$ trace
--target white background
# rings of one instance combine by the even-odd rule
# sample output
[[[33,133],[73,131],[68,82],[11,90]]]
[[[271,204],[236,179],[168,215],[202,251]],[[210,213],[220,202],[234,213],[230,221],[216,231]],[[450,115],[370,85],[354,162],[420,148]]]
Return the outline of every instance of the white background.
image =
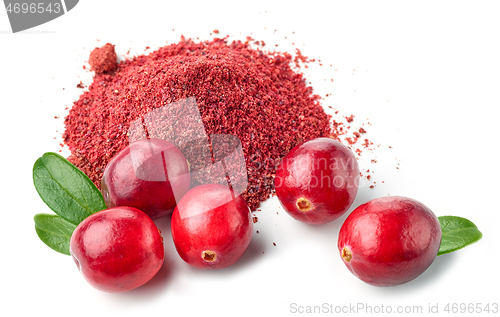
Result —
[[[5,10],[0,9],[0,88],[2,156],[0,239],[2,287],[1,315],[78,316],[195,316],[291,316],[290,304],[295,303],[300,306],[329,304],[340,306],[363,304],[380,307],[421,306],[426,316],[429,306],[438,304],[441,314],[446,303],[498,303],[499,223],[498,193],[499,155],[497,114],[500,103],[500,2],[478,1],[358,2],[315,1],[280,4],[271,1],[223,2],[148,1],[124,2],[86,0],[58,19],[24,32],[12,35]],[[52,251],[39,240],[34,229],[33,215],[50,211],[38,196],[32,182],[32,165],[46,151],[59,151],[65,110],[83,91],[75,87],[80,81],[89,85],[93,74],[83,69],[91,49],[111,41],[119,53],[143,54],[146,46],[154,48],[178,41],[181,34],[192,38],[211,39],[214,28],[234,39],[250,35],[267,43],[266,48],[292,52],[297,46],[307,56],[321,60],[323,65],[311,64],[306,73],[316,93],[326,97],[322,104],[338,109],[340,115],[355,115],[353,126],[365,126],[366,137],[380,146],[372,152],[365,150],[359,162],[361,170],[373,170],[371,182],[364,181],[352,208],[371,199],[386,195],[403,195],[422,201],[438,215],[455,215],[471,219],[485,235],[481,241],[455,253],[438,257],[431,267],[416,280],[398,287],[378,288],[365,284],[353,276],[342,263],[336,247],[338,232],[345,217],[329,224],[313,227],[295,221],[284,212],[276,198],[269,199],[256,214],[259,220],[250,248],[236,266],[220,271],[205,271],[191,268],[178,257],[171,240],[168,218],[157,222],[165,237],[166,262],[157,277],[141,288],[122,294],[102,293],[89,286],[81,276],[71,258]]]

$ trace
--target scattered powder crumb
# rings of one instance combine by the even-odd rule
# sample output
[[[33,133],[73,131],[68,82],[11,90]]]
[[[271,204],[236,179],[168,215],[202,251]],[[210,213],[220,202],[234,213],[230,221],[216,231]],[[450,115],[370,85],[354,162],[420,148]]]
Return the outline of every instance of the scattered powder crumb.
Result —
[[[373,142],[369,141],[368,139],[364,139],[364,143],[361,145],[364,146],[366,148],[367,148],[371,145],[373,145]]]

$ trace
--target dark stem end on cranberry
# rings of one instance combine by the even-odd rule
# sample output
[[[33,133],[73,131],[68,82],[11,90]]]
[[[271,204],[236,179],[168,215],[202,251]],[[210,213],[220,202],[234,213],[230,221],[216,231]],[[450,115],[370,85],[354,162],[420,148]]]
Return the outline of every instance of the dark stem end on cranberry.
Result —
[[[202,255],[203,260],[205,260],[207,262],[214,262],[217,258],[217,254],[215,252],[208,250],[204,251],[203,250],[201,257]]]
[[[300,198],[298,199],[296,204],[299,210],[303,212],[306,212],[312,209],[312,205],[309,200],[308,200],[304,198]]]
[[[342,250],[341,255],[343,259],[347,262],[350,262],[352,258],[352,252],[348,249],[350,248],[344,247]]]

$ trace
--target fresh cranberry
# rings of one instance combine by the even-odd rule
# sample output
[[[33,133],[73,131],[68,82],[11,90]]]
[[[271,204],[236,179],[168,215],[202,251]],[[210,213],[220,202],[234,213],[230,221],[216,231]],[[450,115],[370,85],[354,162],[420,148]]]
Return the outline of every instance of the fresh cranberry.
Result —
[[[253,224],[250,211],[244,199],[227,186],[215,184],[207,184],[194,187],[180,200],[172,215],[171,228],[173,240],[177,251],[183,260],[194,267],[205,269],[220,269],[230,266],[239,260],[247,248],[251,240]]]
[[[161,235],[151,218],[138,209],[130,207],[115,207],[95,213],[83,220],[73,232],[70,242],[70,252],[77,266],[89,284],[102,291],[111,292],[124,292],[139,287],[151,279],[161,268],[164,258],[164,249]]]
[[[137,208],[144,212],[154,219],[171,214],[177,202],[190,188],[190,175],[187,160],[180,150],[170,142],[158,139],[142,139],[129,145],[116,155],[108,164],[105,169],[102,180],[102,191],[107,207],[128,206]]]
[[[359,175],[359,170],[356,158],[351,150],[337,141],[327,138],[318,138],[306,142],[293,148],[283,159],[277,170],[275,180],[276,194],[285,211],[297,220],[311,224],[323,224],[337,219],[347,211],[353,202],[358,191]]]
[[[437,218],[429,208],[415,200],[406,197],[390,196],[373,200],[358,207],[347,217],[340,230],[338,242],[338,249],[347,268],[356,276],[367,283],[376,286],[393,286],[402,284],[414,279],[424,272],[432,263],[436,257],[439,250],[441,239],[441,231],[440,224]]]

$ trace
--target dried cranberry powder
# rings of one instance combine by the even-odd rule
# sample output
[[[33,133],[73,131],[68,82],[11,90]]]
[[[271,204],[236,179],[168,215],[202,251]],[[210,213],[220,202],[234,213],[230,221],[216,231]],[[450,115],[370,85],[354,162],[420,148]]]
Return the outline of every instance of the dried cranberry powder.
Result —
[[[319,101],[320,97],[306,84],[302,74],[294,71],[290,66],[293,59],[289,53],[264,52],[258,48],[252,48],[247,42],[235,41],[230,43],[225,39],[216,38],[210,41],[198,42],[181,38],[181,42],[163,47],[147,55],[142,55],[120,62],[113,73],[96,74],[92,83],[74,104],[65,120],[66,129],[63,137],[71,152],[69,160],[89,176],[99,187],[104,167],[114,155],[129,144],[127,133],[131,122],[152,110],[189,97],[195,96],[207,134],[232,134],[238,136],[241,141],[245,157],[248,175],[248,186],[243,195],[252,211],[272,194],[276,168],[281,158],[295,145],[314,138],[331,136],[330,116],[325,113]]]

